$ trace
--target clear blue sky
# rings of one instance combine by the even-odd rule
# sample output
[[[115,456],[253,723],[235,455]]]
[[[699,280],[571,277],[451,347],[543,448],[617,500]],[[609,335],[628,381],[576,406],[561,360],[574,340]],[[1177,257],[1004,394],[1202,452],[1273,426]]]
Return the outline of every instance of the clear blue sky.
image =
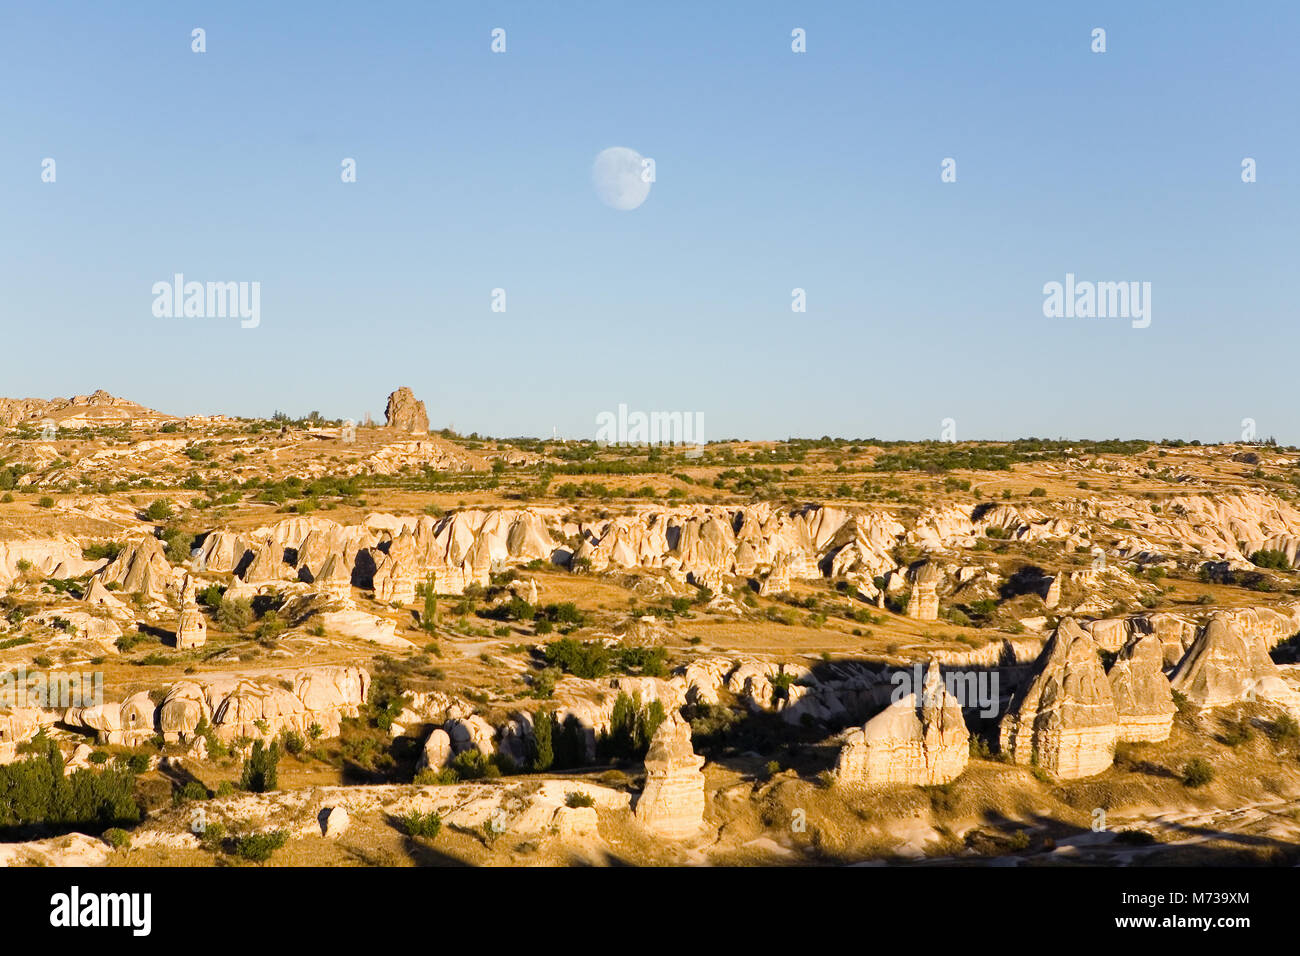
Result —
[[[170,2],[8,4],[0,16],[0,277],[3,282],[0,395],[49,397],[105,389],[172,413],[378,415],[390,389],[406,383],[428,404],[432,424],[501,435],[594,436],[596,414],[617,408],[703,412],[706,437],[864,436],[938,438],[942,418],[956,419],[958,438],[1035,436],[1238,438],[1242,417],[1255,418],[1260,434],[1300,444],[1290,357],[1297,352],[1300,3],[693,3],[182,3]],[[233,319],[154,319],[150,286],[178,271],[196,280],[261,281],[261,327],[245,330]],[[1122,319],[1045,319],[1041,286],[1070,272],[1084,279],[1152,282],[1152,326],[1137,331]],[[595,154],[617,144],[655,158],[658,179],[643,207],[626,213],[600,205],[589,176]],[[808,313],[790,312],[791,288],[807,289]],[[507,29],[507,54],[489,52],[492,28]],[[1258,183],[1239,181],[1244,156],[1258,160]],[[957,159],[958,183],[940,183],[940,161]],[[358,183],[340,182],[342,158],[358,160]],[[791,28],[806,29],[808,53],[790,52]],[[191,28],[207,30],[207,53],[190,52]],[[1107,29],[1107,53],[1090,52],[1092,28]],[[42,158],[57,160],[57,183],[40,182]],[[507,313],[489,310],[494,287],[507,289]]]

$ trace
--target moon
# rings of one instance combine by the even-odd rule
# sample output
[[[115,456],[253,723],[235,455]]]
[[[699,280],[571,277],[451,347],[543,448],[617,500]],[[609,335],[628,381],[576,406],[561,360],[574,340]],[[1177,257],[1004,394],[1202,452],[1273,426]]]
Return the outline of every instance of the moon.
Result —
[[[638,208],[647,199],[652,183],[643,180],[643,157],[635,150],[625,147],[611,147],[601,151],[597,156],[592,167],[592,180],[598,197],[602,203],[616,210],[627,211]]]

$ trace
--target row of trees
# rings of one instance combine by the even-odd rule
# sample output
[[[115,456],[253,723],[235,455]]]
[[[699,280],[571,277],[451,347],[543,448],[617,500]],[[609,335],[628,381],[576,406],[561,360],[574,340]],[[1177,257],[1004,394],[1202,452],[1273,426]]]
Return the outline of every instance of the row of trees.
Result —
[[[128,765],[114,764],[101,770],[81,769],[65,775],[63,758],[56,743],[39,735],[29,746],[31,752],[23,759],[0,767],[0,832],[38,825],[58,830],[73,829],[100,831],[113,827],[133,825],[141,819],[141,810],[134,797],[135,775]]]

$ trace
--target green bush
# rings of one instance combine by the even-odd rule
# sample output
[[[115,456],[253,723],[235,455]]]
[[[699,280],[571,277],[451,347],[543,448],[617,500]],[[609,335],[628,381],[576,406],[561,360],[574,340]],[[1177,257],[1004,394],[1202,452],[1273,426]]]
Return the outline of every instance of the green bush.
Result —
[[[1273,549],[1265,549],[1253,552],[1249,559],[1251,563],[1260,568],[1287,571],[1293,570],[1284,551]]]
[[[644,757],[654,733],[667,716],[662,702],[655,700],[644,706],[638,693],[631,696],[621,691],[614,703],[609,731],[598,740],[597,749],[600,754],[609,759],[639,759]]]
[[[196,780],[192,780],[187,782],[184,786],[178,793],[178,797],[181,802],[197,800],[207,800],[210,796],[209,792],[205,786],[200,782]]]
[[[1293,716],[1284,713],[1273,723],[1269,731],[1270,737],[1280,743],[1295,743],[1300,741],[1300,725]]]
[[[217,608],[216,621],[223,627],[229,630],[240,630],[246,627],[251,623],[255,616],[250,599],[244,598],[234,598],[223,595]]]
[[[532,769],[536,772],[543,772],[550,768],[554,761],[553,733],[554,727],[554,716],[545,710],[536,715],[534,720],[533,737]]]
[[[78,829],[94,832],[139,822],[142,813],[134,798],[135,776],[130,767],[108,765],[102,769],[80,769],[66,776],[61,753],[53,741],[42,738],[31,742],[28,754],[22,759],[0,767],[0,831],[32,825],[43,825],[57,830]]]
[[[175,564],[179,564],[189,560],[194,536],[181,528],[164,528],[158,537],[164,544],[165,553],[169,561]]]
[[[500,767],[488,756],[476,749],[470,749],[458,754],[451,762],[449,766],[463,780],[471,780],[500,777],[501,773]]]
[[[240,785],[243,790],[260,793],[278,789],[278,764],[280,757],[280,750],[278,744],[273,742],[268,748],[260,739],[253,743],[252,751],[243,766]]]
[[[588,794],[580,792],[570,792],[566,794],[565,805],[571,808],[576,808],[595,807],[595,800]]]
[[[262,863],[269,859],[275,851],[281,848],[287,843],[288,835],[286,831],[278,830],[264,833],[252,834],[236,838],[234,846],[235,854],[242,859],[252,862]]]
[[[93,544],[83,548],[83,558],[88,561],[96,561],[104,559],[111,560],[115,559],[123,547],[119,542],[109,542]]]
[[[1203,786],[1211,782],[1214,776],[1213,768],[1207,761],[1201,758],[1194,758],[1184,765],[1181,779],[1184,785],[1190,788],[1195,788]]]
[[[421,813],[413,810],[399,818],[404,830],[409,836],[422,838],[433,839],[437,837],[441,829],[442,823],[441,816],[436,812]]]
[[[164,499],[158,499],[151,503],[146,510],[145,514],[148,519],[155,522],[159,522],[167,520],[173,516],[174,512],[170,503]]]
[[[544,656],[547,663],[559,667],[564,671],[578,677],[588,679],[598,678],[608,673],[611,655],[610,649],[600,642],[582,643],[573,638],[566,637],[548,644],[545,649]]]

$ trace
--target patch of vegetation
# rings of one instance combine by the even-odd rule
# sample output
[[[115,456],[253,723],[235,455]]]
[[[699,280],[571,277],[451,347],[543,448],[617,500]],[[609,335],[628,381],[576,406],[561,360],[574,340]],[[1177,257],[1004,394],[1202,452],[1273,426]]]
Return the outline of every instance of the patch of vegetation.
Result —
[[[409,836],[417,838],[435,839],[440,832],[442,825],[441,815],[433,811],[422,813],[414,810],[398,818],[404,830]]]
[[[141,818],[141,810],[134,797],[135,775],[131,767],[118,764],[100,769],[81,769],[65,775],[63,757],[56,744],[42,735],[29,743],[24,758],[0,767],[0,833],[34,825],[61,831],[73,829],[94,832],[137,824]]]
[[[240,786],[245,791],[261,793],[278,789],[278,765],[281,753],[278,743],[272,742],[268,748],[262,740],[257,740],[253,744],[250,754],[243,764]]]
[[[1213,767],[1206,760],[1199,758],[1193,758],[1184,765],[1181,776],[1182,783],[1189,788],[1198,788],[1211,782],[1214,777]]]

